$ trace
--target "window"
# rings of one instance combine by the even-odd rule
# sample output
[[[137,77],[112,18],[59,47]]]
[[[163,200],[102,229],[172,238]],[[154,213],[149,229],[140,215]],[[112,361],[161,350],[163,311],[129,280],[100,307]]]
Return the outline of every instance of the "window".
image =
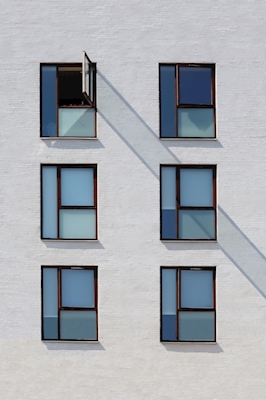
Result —
[[[96,137],[96,64],[91,62],[85,52],[83,52],[83,64],[41,64],[41,137]]]
[[[216,233],[216,166],[206,165],[197,166],[193,165],[163,165],[161,168],[161,240],[216,240]]]
[[[198,268],[186,267],[175,268],[163,267],[161,270],[161,341],[216,341],[216,328],[215,289],[215,267]]]
[[[97,329],[97,267],[52,267],[42,267],[42,340],[97,340],[98,336]]]
[[[216,138],[215,115],[215,68],[214,64],[160,64],[159,69],[160,83],[159,81],[160,91],[160,138]]]
[[[41,165],[41,204],[42,214],[41,225],[42,239],[97,239],[97,189],[96,187],[97,173],[96,165]]]

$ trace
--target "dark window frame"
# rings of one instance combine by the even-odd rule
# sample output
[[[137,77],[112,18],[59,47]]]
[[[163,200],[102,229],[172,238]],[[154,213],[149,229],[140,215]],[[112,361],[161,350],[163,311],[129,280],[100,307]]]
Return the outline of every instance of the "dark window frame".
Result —
[[[215,63],[159,63],[159,104],[160,116],[159,121],[160,135],[160,139],[166,139],[164,140],[173,139],[193,140],[203,139],[212,140],[217,138],[216,115],[216,84],[215,71],[216,73]],[[183,104],[179,103],[180,93],[179,95],[180,81],[179,67],[211,68],[212,77],[211,82],[211,89],[212,105],[194,104]],[[182,136],[178,136],[178,108],[209,108],[214,110],[214,137],[192,136]],[[175,105],[176,109],[175,118],[175,130],[176,134],[175,137],[169,136],[162,136],[161,121],[161,75],[160,70],[161,66],[175,66],[175,99],[176,103]]]
[[[98,240],[98,217],[97,194],[97,164],[41,164],[40,169],[41,175],[40,179],[41,187],[41,240],[62,240],[66,241],[71,240],[71,241],[92,240]],[[94,202],[94,206],[61,206],[61,168],[87,168],[93,169],[94,173],[93,184],[94,182],[94,197],[93,195]],[[61,238],[59,234],[60,232],[60,219],[59,215],[60,213],[60,209],[95,209],[96,213],[95,224],[96,222],[95,231],[96,234],[94,239],[86,238]],[[57,167],[57,238],[47,238],[43,237],[43,167]]]
[[[191,342],[200,343],[217,342],[217,321],[216,298],[216,266],[210,266],[206,267],[198,266],[161,266],[160,269],[160,342],[167,343],[173,343],[179,342],[186,343]],[[181,281],[180,277],[181,275],[180,270],[206,270],[213,271],[213,283],[212,288],[213,308],[181,308]],[[214,341],[198,340],[178,340],[178,315],[179,311],[195,311],[214,312]],[[176,340],[163,340],[162,335],[162,315],[163,317],[162,308],[162,269],[167,269],[176,270]]]
[[[203,164],[205,165],[181,164],[178,165],[174,164],[160,164],[160,240],[165,241],[201,241],[217,241],[217,165],[211,165]],[[212,182],[213,202],[213,207],[191,206],[180,206],[180,169],[212,169]],[[204,238],[200,239],[183,239],[178,237],[179,232],[178,227],[178,210],[213,210],[215,217],[215,237],[212,239],[208,239]],[[161,171],[163,167],[176,167],[176,239],[162,237],[162,175]]]
[[[98,341],[98,266],[69,266],[47,265],[42,265],[41,268],[41,341],[72,341],[76,342],[77,341],[81,342],[92,341]],[[94,307],[61,307],[62,299],[62,291],[61,278],[63,269],[84,270],[94,270]],[[65,310],[82,311],[96,311],[96,339],[60,339],[60,312]],[[43,298],[43,268],[57,268],[57,286],[58,308],[58,339],[44,339],[43,308],[44,303]]]
[[[63,106],[59,106],[58,101],[58,68],[63,67],[76,67],[80,69],[82,73],[82,63],[57,63],[59,62],[40,63],[40,138],[44,138],[53,139],[57,138],[62,139],[76,139],[97,138],[97,112],[96,99],[97,87],[96,89],[97,81],[96,77],[97,73],[97,64],[90,61],[90,67],[94,70],[93,81],[93,100],[94,100],[93,104],[90,104],[87,98],[82,91],[83,87],[83,78],[82,83],[81,92],[84,96],[84,102],[87,102],[88,104],[81,105]],[[56,67],[56,136],[43,136],[42,133],[42,72],[42,66],[52,66]],[[94,137],[78,136],[59,136],[59,120],[58,116],[60,107],[61,109],[69,108],[94,109]]]

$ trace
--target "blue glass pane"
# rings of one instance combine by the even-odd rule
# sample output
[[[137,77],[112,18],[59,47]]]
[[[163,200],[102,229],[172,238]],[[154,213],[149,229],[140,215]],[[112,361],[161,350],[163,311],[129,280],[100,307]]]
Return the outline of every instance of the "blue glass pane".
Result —
[[[181,308],[213,308],[213,272],[209,270],[181,270]]]
[[[94,206],[94,172],[92,168],[61,168],[61,204],[64,206]]]
[[[194,104],[211,105],[213,100],[212,99],[211,87],[212,85],[212,72],[211,68],[200,67],[179,67],[179,104]]]
[[[62,307],[94,307],[94,271],[90,270],[86,270],[62,269]]]
[[[59,136],[82,137],[95,137],[95,108],[59,108]]]
[[[58,317],[43,317],[43,339],[50,340],[54,340],[58,339]]]
[[[162,269],[162,314],[165,315],[176,315],[176,306],[177,308],[176,301],[176,269],[168,269],[164,268],[166,269]]]
[[[179,340],[190,341],[215,341],[215,317],[214,312],[188,311],[179,311]]]
[[[60,224],[59,231],[60,229],[60,238],[65,239],[96,239],[96,210],[92,209],[61,209],[59,214]]]
[[[162,340],[176,341],[176,316],[174,315],[162,315]]]
[[[213,205],[213,179],[212,181],[213,174],[212,169],[180,169],[180,198],[181,206],[203,206],[208,207]]]
[[[178,137],[189,137],[210,138],[214,138],[214,108],[178,108]]]
[[[58,339],[58,291],[57,268],[43,268],[43,279],[42,283],[43,293],[43,339]]]
[[[42,237],[49,239],[57,238],[57,167],[46,167],[42,167]]]
[[[179,239],[197,239],[195,240],[204,239],[215,239],[215,214],[214,210],[180,210],[178,214]]]
[[[165,210],[175,210],[176,208],[176,167],[162,167],[161,170],[161,182],[162,204],[162,209]]]
[[[162,210],[161,214],[162,232],[162,239],[176,239],[176,211],[174,210]]]
[[[96,311],[60,311],[60,338],[67,340],[95,340],[97,335],[96,328]]]
[[[175,75],[176,65],[160,65],[160,106],[161,128],[161,137],[176,137],[176,100],[175,79]]]
[[[42,99],[41,97],[42,105],[42,137],[52,137],[56,136],[56,114],[57,110],[56,97],[56,80],[57,70],[56,66],[42,66],[41,71],[41,93]]]

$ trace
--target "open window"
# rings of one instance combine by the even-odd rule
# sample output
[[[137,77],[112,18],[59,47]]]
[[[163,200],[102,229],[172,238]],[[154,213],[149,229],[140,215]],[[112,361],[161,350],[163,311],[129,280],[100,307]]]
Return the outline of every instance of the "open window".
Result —
[[[96,137],[96,64],[91,62],[86,53],[83,51],[83,63],[41,64],[41,137]]]

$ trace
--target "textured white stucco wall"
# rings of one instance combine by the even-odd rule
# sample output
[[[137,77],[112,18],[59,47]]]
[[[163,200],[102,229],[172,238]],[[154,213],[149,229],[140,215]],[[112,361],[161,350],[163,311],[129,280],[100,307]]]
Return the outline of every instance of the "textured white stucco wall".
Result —
[[[95,1],[32,1],[11,0],[3,5],[0,20],[0,343],[0,399],[59,399],[192,400],[265,399],[266,352],[266,207],[265,152],[266,100],[265,5],[263,1],[159,0],[149,1],[125,0]],[[218,243],[163,243],[159,239],[159,163],[209,163],[218,165]],[[40,140],[39,135],[39,66],[41,62],[80,62],[83,49],[98,66],[98,140]],[[40,240],[40,163],[98,163],[99,242],[45,242]],[[201,62],[216,63],[218,141],[159,141],[158,62]],[[41,312],[40,277],[41,265],[98,265],[99,287],[99,344],[41,343]],[[217,344],[162,344],[159,340],[159,266],[217,266]]]

